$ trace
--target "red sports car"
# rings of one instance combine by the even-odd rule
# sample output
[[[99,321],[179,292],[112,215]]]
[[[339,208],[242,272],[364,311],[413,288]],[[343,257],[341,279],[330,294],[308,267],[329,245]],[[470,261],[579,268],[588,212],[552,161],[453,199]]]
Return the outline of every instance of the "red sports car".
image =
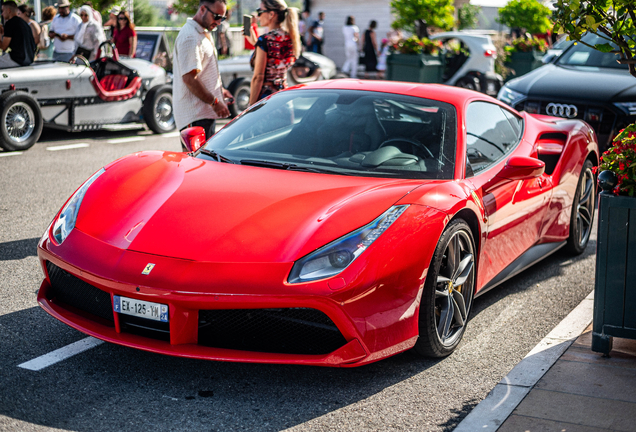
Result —
[[[85,333],[110,342],[158,353],[211,360],[339,366],[359,366],[411,349],[425,356],[442,357],[451,354],[463,337],[474,298],[563,246],[573,253],[581,253],[588,243],[594,210],[595,183],[592,168],[599,158],[595,133],[585,122],[520,113],[482,93],[440,85],[339,80],[302,85],[280,92],[252,106],[203,145],[197,130],[185,130],[182,135],[190,152],[139,152],[115,161],[94,174],[68,199],[39,243],[38,253],[45,275],[37,300],[50,315]]]

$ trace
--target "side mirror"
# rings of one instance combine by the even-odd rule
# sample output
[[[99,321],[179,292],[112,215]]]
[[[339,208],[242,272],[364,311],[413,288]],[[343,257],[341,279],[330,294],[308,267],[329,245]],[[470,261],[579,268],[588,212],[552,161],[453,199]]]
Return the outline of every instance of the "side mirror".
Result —
[[[545,163],[537,159],[524,156],[514,156],[509,158],[504,168],[500,172],[497,177],[513,180],[524,180],[539,177],[545,172]]]
[[[186,149],[187,152],[194,152],[198,150],[206,141],[206,136],[204,128],[199,126],[187,128],[180,132],[182,146]]]

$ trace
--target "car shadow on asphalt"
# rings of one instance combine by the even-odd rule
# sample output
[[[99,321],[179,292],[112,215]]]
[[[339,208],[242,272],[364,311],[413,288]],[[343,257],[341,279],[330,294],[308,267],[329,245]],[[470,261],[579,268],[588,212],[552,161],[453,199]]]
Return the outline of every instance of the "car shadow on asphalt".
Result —
[[[40,239],[39,237],[35,238],[25,239],[0,243],[0,261],[6,261],[23,259],[30,256],[37,256],[37,245]]]
[[[330,414],[353,405],[357,420],[362,422],[365,400],[413,379],[417,380],[416,392],[438,391],[440,384],[428,378],[429,371],[453,364],[456,359],[424,359],[408,352],[359,368],[348,369],[216,362],[164,356],[106,343],[36,372],[19,368],[20,364],[87,337],[48,315],[37,306],[0,317],[0,414],[11,419],[64,430],[95,431],[154,429],[159,430],[279,431],[314,420],[317,429],[329,429],[343,419],[342,415],[331,418]],[[563,266],[594,253],[595,244],[591,242],[585,253],[578,259],[559,252],[475,300],[473,319],[496,302],[535,286],[537,282],[561,274]],[[480,400],[469,398],[460,408],[449,407],[451,418],[437,426],[444,430],[452,430]],[[17,251],[7,253],[18,256],[25,250],[34,251],[38,239],[28,239],[6,248]]]

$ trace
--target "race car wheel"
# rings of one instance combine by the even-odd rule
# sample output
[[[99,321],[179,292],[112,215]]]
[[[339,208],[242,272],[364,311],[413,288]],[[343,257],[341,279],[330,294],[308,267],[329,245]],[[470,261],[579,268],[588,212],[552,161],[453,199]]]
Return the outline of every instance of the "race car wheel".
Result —
[[[160,134],[170,132],[176,128],[174,117],[172,100],[172,88],[168,85],[153,87],[146,95],[143,107],[143,116],[146,123],[153,132]]]
[[[471,231],[467,223],[459,218],[449,224],[442,235],[435,250],[427,275],[420,304],[419,319],[419,338],[414,348],[417,353],[429,357],[444,357],[450,355],[458,345],[464,333],[472,304],[476,278],[475,267],[475,247]]]
[[[43,123],[40,107],[35,99],[26,93],[18,91],[10,91],[3,93],[0,97],[0,147],[7,151],[17,151],[26,150],[33,146],[39,138],[42,131]]]
[[[577,187],[572,206],[569,235],[567,242],[566,249],[571,253],[577,255],[581,254],[586,248],[591,232],[595,209],[596,195],[595,178],[592,171],[593,164],[590,160],[586,160],[583,166],[578,182]]]
[[[233,118],[248,108],[249,104],[250,92],[250,81],[243,80],[232,92],[234,99],[234,104],[227,105]]]

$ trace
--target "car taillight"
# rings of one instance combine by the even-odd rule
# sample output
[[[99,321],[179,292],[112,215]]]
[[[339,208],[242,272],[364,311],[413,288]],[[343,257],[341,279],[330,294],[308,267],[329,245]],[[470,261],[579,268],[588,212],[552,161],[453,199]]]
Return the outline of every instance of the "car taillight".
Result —
[[[496,53],[492,50],[488,49],[484,51],[484,56],[487,57],[491,57]]]

